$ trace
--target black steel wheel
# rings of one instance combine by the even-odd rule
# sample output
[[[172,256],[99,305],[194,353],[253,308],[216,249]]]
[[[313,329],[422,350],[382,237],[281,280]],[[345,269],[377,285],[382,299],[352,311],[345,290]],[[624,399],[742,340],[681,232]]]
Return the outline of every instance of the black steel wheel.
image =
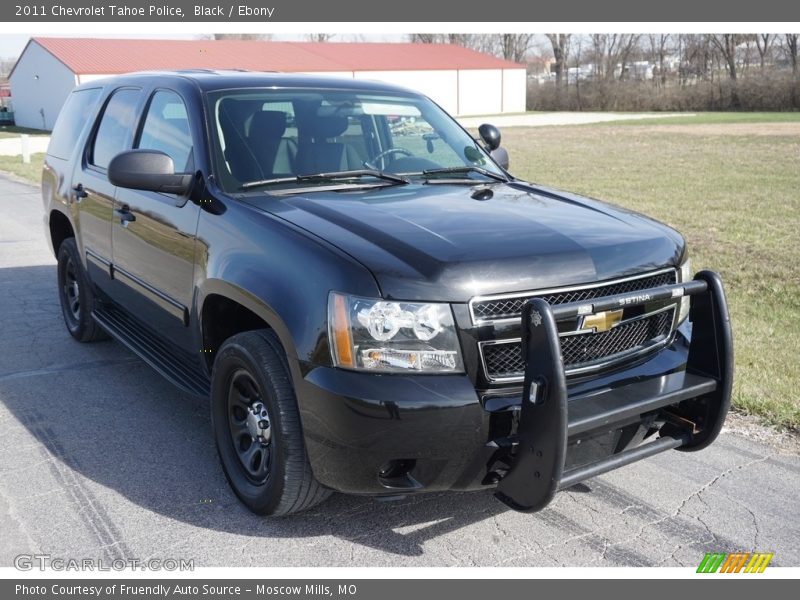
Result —
[[[80,318],[80,290],[75,266],[70,257],[66,258],[64,281],[62,287],[66,302],[65,311],[65,316],[68,321],[68,327],[72,328],[78,325]]]
[[[65,324],[70,334],[80,342],[92,342],[107,339],[107,335],[94,320],[91,315],[94,305],[94,294],[80,258],[76,243],[74,238],[66,238],[59,247],[57,256],[58,260],[57,272],[59,299]]]
[[[321,486],[314,477],[307,457],[296,399],[284,351],[276,335],[270,330],[258,330],[237,334],[226,341],[216,355],[212,375],[211,408],[213,433],[223,470],[235,494],[254,514],[275,516],[292,514],[312,507],[330,496],[331,491]]]
[[[270,446],[271,437],[269,413],[254,378],[244,369],[239,369],[232,374],[228,390],[228,423],[233,444],[245,473],[254,484],[259,485],[264,484],[269,476],[271,458]]]

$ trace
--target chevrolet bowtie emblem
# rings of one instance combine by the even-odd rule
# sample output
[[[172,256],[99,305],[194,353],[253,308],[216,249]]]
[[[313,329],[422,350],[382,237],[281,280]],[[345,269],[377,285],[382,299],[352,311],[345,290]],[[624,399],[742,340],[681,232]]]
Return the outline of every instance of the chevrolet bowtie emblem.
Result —
[[[597,333],[604,332],[609,330],[621,322],[623,314],[623,309],[601,312],[594,314],[586,315],[578,328],[580,330],[586,330],[590,329]]]

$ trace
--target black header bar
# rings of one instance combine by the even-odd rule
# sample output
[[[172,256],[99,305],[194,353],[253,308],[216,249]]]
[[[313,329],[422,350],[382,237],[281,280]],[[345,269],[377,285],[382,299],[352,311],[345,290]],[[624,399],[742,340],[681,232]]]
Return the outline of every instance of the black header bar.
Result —
[[[4,22],[222,22],[253,23],[284,22],[431,22],[439,23],[478,22],[699,22],[708,23],[731,22],[800,22],[800,3],[783,0],[726,0],[672,0],[660,3],[637,0],[572,0],[568,2],[504,0],[406,0],[391,2],[371,0],[223,0],[216,2],[199,3],[194,0],[114,0],[110,2],[97,0],[32,0],[27,2],[17,1],[0,5],[0,15]]]

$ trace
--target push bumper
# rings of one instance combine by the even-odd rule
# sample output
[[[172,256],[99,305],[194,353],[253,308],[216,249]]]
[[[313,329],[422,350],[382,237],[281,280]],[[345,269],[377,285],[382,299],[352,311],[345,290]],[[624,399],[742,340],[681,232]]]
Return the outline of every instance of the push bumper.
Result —
[[[703,270],[690,282],[597,299],[588,304],[579,302],[552,307],[540,298],[529,301],[523,309],[523,351],[526,357],[526,370],[517,432],[513,437],[493,441],[500,449],[492,472],[498,482],[496,497],[515,510],[531,512],[544,508],[558,491],[594,476],[670,449],[698,450],[710,444],[719,434],[729,408],[733,370],[733,354],[730,321],[721,280],[717,274]],[[662,299],[691,297],[690,318],[694,326],[685,371],[569,402],[557,335],[556,320]],[[602,459],[570,469],[566,468],[569,441],[584,432],[619,427],[635,417],[642,432],[641,415],[652,415],[643,433],[652,432],[652,439],[639,444],[625,444],[626,449],[612,453]]]

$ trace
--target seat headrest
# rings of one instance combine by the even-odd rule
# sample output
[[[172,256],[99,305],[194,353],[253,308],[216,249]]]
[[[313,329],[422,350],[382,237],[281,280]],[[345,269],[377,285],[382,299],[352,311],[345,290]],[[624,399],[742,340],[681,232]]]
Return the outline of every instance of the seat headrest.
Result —
[[[249,129],[249,137],[265,137],[271,139],[281,138],[286,130],[286,113],[281,111],[275,111],[270,110],[266,111],[260,111],[253,114]]]
[[[345,132],[348,127],[348,119],[344,116],[317,116],[312,123],[311,134],[316,140],[336,137]]]
[[[219,107],[220,119],[230,122],[241,134],[245,134],[245,124],[248,118],[259,108],[261,103],[257,101],[243,100],[232,98],[225,98],[220,102]]]

